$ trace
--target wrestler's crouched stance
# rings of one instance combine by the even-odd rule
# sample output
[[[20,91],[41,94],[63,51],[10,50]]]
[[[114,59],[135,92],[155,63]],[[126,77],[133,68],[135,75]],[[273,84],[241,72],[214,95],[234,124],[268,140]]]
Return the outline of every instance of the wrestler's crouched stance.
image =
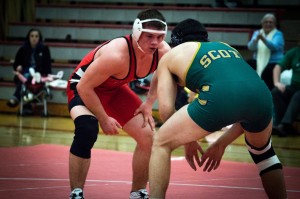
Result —
[[[142,103],[139,97],[126,85],[120,88],[116,93],[124,97],[113,97],[109,100],[102,98],[102,100],[107,102],[106,111],[119,120],[123,130],[131,136],[137,143],[133,156],[132,165],[132,171],[133,175],[132,180],[131,198],[148,198],[148,194],[146,188],[148,180],[148,165],[150,157],[153,137],[153,132],[149,125],[142,127],[144,120],[142,114],[134,115],[134,112]],[[74,97],[69,103],[70,113],[75,125],[75,133],[73,142],[70,149],[69,164],[69,170],[70,184],[72,192],[77,196],[83,195],[83,190],[90,165],[91,159],[91,150],[97,140],[99,129],[98,119],[85,107],[78,94]],[[116,160],[116,167],[121,163]],[[119,98],[128,100],[119,101]]]

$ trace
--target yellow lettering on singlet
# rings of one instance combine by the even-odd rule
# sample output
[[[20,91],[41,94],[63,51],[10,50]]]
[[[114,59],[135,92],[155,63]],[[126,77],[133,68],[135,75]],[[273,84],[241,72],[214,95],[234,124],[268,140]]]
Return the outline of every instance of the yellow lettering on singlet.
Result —
[[[208,90],[209,92],[210,86],[208,85],[204,85],[203,87],[202,85],[201,91],[207,92]]]
[[[215,53],[217,53],[215,50],[212,50],[208,52],[208,55],[214,60],[221,58],[222,57],[218,54]],[[216,55],[217,56],[213,55],[216,54]]]
[[[205,68],[207,68],[213,61],[218,59],[221,58],[241,58],[238,52],[233,50],[211,50],[206,54],[202,56],[200,60],[200,64]]]
[[[236,58],[240,58],[241,57],[237,54],[239,53],[233,50],[227,50],[232,53],[233,53]]]
[[[229,51],[228,53],[226,50],[218,50],[219,54],[224,58],[226,58],[230,57]]]
[[[198,102],[202,105],[206,105],[207,104],[207,100],[204,100],[198,99]]]
[[[211,59],[206,55],[203,55],[201,59],[200,60],[200,64],[205,68],[211,63]]]

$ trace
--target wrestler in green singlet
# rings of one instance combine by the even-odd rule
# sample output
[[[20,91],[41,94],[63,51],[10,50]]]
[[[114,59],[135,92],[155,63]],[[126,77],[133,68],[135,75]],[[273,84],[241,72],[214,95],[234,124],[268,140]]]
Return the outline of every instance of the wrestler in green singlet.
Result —
[[[272,97],[265,84],[256,73],[244,60],[237,50],[224,43],[218,42],[204,42],[199,44],[199,47],[189,68],[186,73],[186,86],[191,90],[198,93],[198,99],[193,101],[188,108],[188,112],[191,118],[199,125],[206,130],[212,132],[219,130],[223,127],[239,121],[245,130],[252,132],[258,132],[264,129],[269,123],[272,116]]]

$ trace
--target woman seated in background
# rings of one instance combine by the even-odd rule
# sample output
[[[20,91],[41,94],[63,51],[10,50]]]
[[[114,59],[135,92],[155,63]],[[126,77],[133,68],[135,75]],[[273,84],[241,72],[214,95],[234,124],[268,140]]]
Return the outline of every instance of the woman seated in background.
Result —
[[[27,34],[24,44],[20,47],[16,55],[13,66],[15,76],[14,81],[16,86],[15,91],[11,99],[6,104],[11,107],[16,107],[19,103],[21,96],[22,81],[18,78],[17,74],[22,74],[26,78],[30,77],[29,68],[33,68],[33,69],[41,74],[41,76],[46,76],[51,73],[51,58],[49,48],[43,44],[43,40],[41,32],[37,29],[30,29]]]

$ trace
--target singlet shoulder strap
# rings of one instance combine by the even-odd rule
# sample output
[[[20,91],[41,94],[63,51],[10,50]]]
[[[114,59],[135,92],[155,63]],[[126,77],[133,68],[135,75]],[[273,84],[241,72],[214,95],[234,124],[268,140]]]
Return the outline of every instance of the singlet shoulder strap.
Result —
[[[153,59],[150,71],[149,70],[149,74],[152,73],[157,69],[159,60],[159,57],[158,48],[153,55]]]
[[[132,36],[130,35],[126,35],[122,37],[125,38],[126,41],[128,46],[129,56],[130,57],[129,62],[129,68],[128,75],[130,75],[132,71],[135,71],[136,69],[136,58],[133,47],[132,42]]]

